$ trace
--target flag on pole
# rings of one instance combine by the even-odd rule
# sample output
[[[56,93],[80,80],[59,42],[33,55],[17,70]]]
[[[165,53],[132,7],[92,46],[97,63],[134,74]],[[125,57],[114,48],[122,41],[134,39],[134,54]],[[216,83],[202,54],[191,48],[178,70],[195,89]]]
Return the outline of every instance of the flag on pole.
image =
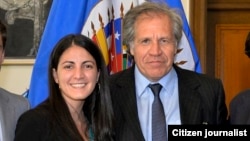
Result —
[[[36,106],[47,98],[49,93],[48,86],[48,66],[49,56],[53,48],[60,38],[70,33],[82,33],[83,27],[89,19],[93,18],[90,13],[99,13],[95,18],[94,22],[87,24],[90,32],[85,34],[91,38],[100,46],[106,62],[108,66],[110,61],[109,52],[109,38],[111,34],[110,27],[106,25],[106,23],[108,16],[103,16],[99,14],[106,13],[108,8],[112,7],[113,3],[117,2],[121,3],[121,0],[84,0],[74,0],[70,1],[64,0],[53,0],[52,4],[43,34],[41,40],[38,52],[32,73],[30,86],[28,96],[30,103],[32,108]],[[139,0],[135,0],[132,2],[132,0],[128,0],[124,2],[127,3],[135,3],[137,6]],[[95,25],[96,19],[101,25]],[[109,21],[108,23],[110,26],[111,24]],[[122,69],[118,68],[117,71]],[[118,65],[121,62],[117,62]]]
[[[122,43],[122,20],[127,11],[137,5],[145,1],[146,0],[74,0],[70,1],[64,0],[53,0],[51,8],[43,34],[34,66],[28,96],[32,108],[36,106],[48,97],[49,90],[48,89],[48,64],[50,53],[58,40],[67,34],[72,33],[80,33],[89,37],[99,45],[104,56],[108,68],[111,74],[130,67],[132,62],[129,59],[126,53],[126,47]],[[181,42],[181,50],[177,55],[176,63],[181,62],[181,67],[196,71],[201,73],[200,64],[195,48],[194,44],[180,0],[164,0],[171,7],[182,9],[183,13],[182,17],[184,24],[183,33],[185,35]]]
[[[87,0],[89,1],[81,0],[74,0],[70,1],[64,0],[53,0],[49,14],[43,34],[41,40],[38,52],[33,69],[31,79],[28,97],[32,108],[34,107],[47,98],[48,94],[48,66],[49,56],[53,48],[59,39],[67,34],[72,33],[81,33],[83,23],[92,7],[96,4],[98,0]]]
[[[165,3],[170,7],[175,9],[178,11],[182,18],[183,24],[183,35],[179,46],[178,53],[175,60],[175,63],[179,66],[183,68],[195,71],[201,73],[202,71],[200,62],[195,45],[191,32],[183,7],[181,0],[150,0],[148,1]]]
[[[87,35],[95,41],[96,41],[99,46],[103,52],[107,65],[111,74],[112,74],[125,69],[131,66],[131,61],[128,56],[126,52],[126,46],[123,46],[122,41],[122,21],[123,17],[128,10],[144,1],[145,0],[102,0],[95,6],[89,14],[89,17],[85,22],[82,29],[82,34]],[[100,32],[101,34],[100,35],[96,34]]]

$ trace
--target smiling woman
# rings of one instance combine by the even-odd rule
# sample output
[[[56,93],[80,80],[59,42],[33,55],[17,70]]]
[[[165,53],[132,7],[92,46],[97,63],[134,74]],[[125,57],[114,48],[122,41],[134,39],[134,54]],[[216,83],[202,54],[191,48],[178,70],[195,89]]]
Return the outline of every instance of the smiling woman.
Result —
[[[113,112],[107,79],[108,75],[107,68],[101,51],[97,45],[89,38],[83,35],[77,34],[70,34],[62,38],[54,47],[50,55],[48,67],[49,95],[43,102],[21,116],[16,127],[16,132],[15,141],[20,141],[47,140],[82,141],[86,140],[91,141],[113,141],[114,132],[113,131]]]

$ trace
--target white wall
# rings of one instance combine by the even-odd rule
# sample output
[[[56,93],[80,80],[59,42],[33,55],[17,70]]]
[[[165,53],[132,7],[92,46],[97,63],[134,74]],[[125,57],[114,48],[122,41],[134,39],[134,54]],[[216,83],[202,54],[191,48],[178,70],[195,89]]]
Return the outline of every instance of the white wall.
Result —
[[[21,94],[27,90],[29,88],[32,70],[33,68],[34,60],[8,60],[6,59],[1,69],[0,74],[0,85],[1,87],[10,91],[17,94]],[[189,22],[189,0],[181,0],[183,4],[184,9],[188,20]]]
[[[189,17],[190,9],[189,11],[190,4],[189,6],[190,0],[181,0],[183,5],[184,10],[188,21],[189,23]]]
[[[5,59],[3,64],[1,68],[0,75],[0,86],[5,89],[17,94],[21,94],[26,91],[29,87],[32,70],[33,69],[34,59],[30,60],[21,60]]]

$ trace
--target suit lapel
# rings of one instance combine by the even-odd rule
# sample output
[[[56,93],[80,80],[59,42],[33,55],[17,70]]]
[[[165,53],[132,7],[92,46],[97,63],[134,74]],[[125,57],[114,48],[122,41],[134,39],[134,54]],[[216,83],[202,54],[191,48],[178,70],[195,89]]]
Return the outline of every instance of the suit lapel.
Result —
[[[201,111],[200,107],[201,103],[199,96],[199,94],[195,91],[186,86],[181,82],[179,82],[179,90],[180,110],[181,120],[182,124],[195,124],[198,122],[202,123],[201,122],[200,120]]]
[[[202,107],[200,95],[197,89],[199,88],[200,84],[196,79],[196,76],[191,74],[193,74],[194,73],[189,73],[185,70],[183,70],[175,66],[175,69],[177,73],[178,78],[179,92],[179,96],[180,110],[181,120],[182,124],[200,124],[203,122],[202,115]]]
[[[120,99],[121,105],[121,111],[122,111],[126,121],[132,132],[137,139],[138,140],[142,140],[142,138],[144,138],[142,133],[141,130],[138,114],[137,107],[135,86],[134,73],[134,67],[133,67],[126,71],[124,75],[127,75],[124,77],[120,77],[123,79],[120,79],[117,83],[117,85],[120,85],[121,90],[119,90],[121,93],[121,101]],[[127,87],[124,87],[125,86]]]

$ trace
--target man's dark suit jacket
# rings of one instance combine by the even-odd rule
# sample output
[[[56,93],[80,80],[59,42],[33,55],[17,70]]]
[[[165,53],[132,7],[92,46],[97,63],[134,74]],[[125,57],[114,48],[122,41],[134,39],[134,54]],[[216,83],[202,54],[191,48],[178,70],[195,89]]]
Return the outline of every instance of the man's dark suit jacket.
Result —
[[[230,117],[229,118],[230,124],[250,124],[250,89],[240,92],[235,98],[234,97],[230,103],[229,108]]]
[[[225,102],[225,98],[224,89],[222,83],[219,79],[210,78],[203,74],[196,73],[192,71],[182,69],[174,65],[178,78],[179,95],[180,111],[181,124],[223,124],[227,122],[227,108]],[[115,124],[116,140],[121,141],[144,141],[143,133],[142,133],[138,116],[137,106],[136,102],[134,68],[134,66],[130,68],[121,72],[111,75],[110,82],[110,86],[115,116]]]

